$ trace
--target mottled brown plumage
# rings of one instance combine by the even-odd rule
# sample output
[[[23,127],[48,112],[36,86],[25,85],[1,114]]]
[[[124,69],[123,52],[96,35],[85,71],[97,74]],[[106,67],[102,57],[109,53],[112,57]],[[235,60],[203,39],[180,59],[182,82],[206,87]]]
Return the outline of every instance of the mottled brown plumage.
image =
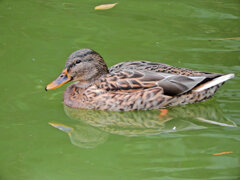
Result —
[[[63,73],[53,82],[46,87],[46,90],[57,88],[63,84],[72,80],[77,81],[77,82],[69,86],[64,93],[64,104],[73,108],[92,109],[119,111],[158,109],[181,104],[188,104],[202,101],[212,97],[219,87],[228,79],[233,78],[232,74],[226,75],[215,73],[208,73],[196,71],[188,69],[175,67],[165,64],[146,61],[135,61],[123,62],[113,66],[108,69],[102,57],[94,51],[89,49],[81,49],[71,54],[66,63]],[[204,89],[205,85],[209,88]],[[203,90],[199,90],[200,86]],[[226,78],[221,78],[226,76]]]

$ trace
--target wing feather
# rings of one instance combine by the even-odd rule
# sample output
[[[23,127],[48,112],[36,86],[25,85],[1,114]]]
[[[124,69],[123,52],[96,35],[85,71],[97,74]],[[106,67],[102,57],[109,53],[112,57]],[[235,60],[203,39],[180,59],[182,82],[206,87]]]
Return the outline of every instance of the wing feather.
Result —
[[[117,91],[122,90],[124,91],[139,90],[156,87],[161,87],[163,90],[163,94],[171,96],[180,95],[187,92],[191,90],[206,79],[206,77],[202,76],[188,76],[165,73],[163,73],[141,70],[143,71],[137,70],[123,70],[125,71],[113,72],[108,75],[102,80],[100,82],[97,86],[108,91]]]

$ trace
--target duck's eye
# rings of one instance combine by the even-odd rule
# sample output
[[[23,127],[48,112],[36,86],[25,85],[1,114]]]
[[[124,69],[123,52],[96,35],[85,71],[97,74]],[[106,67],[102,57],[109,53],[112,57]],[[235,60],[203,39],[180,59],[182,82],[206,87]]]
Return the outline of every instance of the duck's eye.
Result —
[[[77,64],[81,62],[81,60],[77,60],[76,62]]]

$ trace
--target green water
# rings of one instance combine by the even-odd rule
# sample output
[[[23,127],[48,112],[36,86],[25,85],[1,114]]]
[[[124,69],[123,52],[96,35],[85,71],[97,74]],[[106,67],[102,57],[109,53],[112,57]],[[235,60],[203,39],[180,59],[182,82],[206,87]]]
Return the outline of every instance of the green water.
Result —
[[[104,11],[93,11],[94,6],[105,3],[115,3],[110,1],[56,0],[0,0],[0,64],[2,76],[1,80],[0,107],[0,180],[38,180],[121,179],[147,179],[151,180],[164,179],[240,179],[240,83],[240,39],[224,40],[217,40],[223,38],[240,37],[240,1],[236,0],[189,1],[147,0],[143,1],[135,0],[120,0],[118,5],[112,9]],[[226,73],[235,73],[236,77],[225,84],[217,93],[213,99],[201,103],[179,107],[169,108],[169,113],[166,118],[159,117],[159,111],[155,111],[116,113],[93,111],[77,111],[64,107],[62,101],[63,92],[67,85],[58,89],[46,93],[43,88],[60,73],[64,66],[65,60],[71,52],[81,48],[92,48],[103,56],[108,66],[127,60],[134,60],[141,59],[166,63],[177,66],[190,68],[203,71]],[[230,151],[233,153],[216,156],[211,154]]]

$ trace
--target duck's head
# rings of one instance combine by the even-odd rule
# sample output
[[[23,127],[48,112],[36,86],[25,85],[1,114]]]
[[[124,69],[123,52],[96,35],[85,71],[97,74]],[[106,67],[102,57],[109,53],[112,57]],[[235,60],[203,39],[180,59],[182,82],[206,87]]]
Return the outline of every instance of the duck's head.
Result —
[[[62,72],[57,78],[57,79],[47,85],[45,89],[48,90],[55,89],[70,81],[79,81],[80,85],[81,83],[85,84],[89,84],[95,81],[103,75],[108,73],[108,69],[102,57],[96,52],[90,49],[81,49],[72,53],[68,58],[66,62],[65,67]]]

